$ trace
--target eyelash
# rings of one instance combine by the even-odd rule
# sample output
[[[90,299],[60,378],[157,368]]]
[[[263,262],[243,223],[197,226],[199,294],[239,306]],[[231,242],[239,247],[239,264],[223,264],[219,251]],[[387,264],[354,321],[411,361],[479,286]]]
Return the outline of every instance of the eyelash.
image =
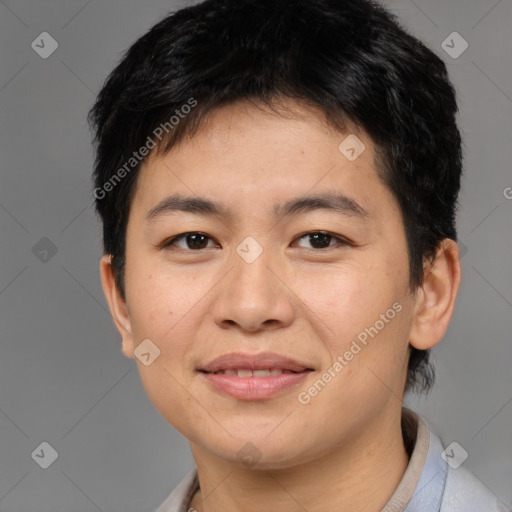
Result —
[[[293,240],[300,240],[310,235],[320,234],[329,236],[332,240],[336,240],[338,243],[334,245],[323,248],[307,248],[305,249],[314,252],[326,251],[337,247],[353,245],[347,240],[330,232],[321,230],[319,231],[312,231],[306,232],[298,236]],[[178,241],[182,240],[188,235],[205,235],[210,240],[214,239],[205,233],[192,231],[193,232],[186,232],[176,236],[162,243],[160,248],[166,249],[171,247]],[[189,248],[180,250],[188,252],[199,252],[205,249],[187,249]]]

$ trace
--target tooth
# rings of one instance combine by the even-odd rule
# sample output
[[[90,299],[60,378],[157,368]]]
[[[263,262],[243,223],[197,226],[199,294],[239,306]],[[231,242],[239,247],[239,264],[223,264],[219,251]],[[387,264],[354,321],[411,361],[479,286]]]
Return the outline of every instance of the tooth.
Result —
[[[238,369],[237,371],[238,377],[244,377],[244,378],[253,376],[253,374],[252,370],[248,369]]]
[[[239,374],[238,373],[237,370],[231,369],[225,369],[223,373],[227,375],[231,375],[235,376]]]
[[[281,375],[282,373],[282,369],[278,368],[274,368],[270,370],[270,375],[273,376]]]
[[[266,369],[261,369],[259,370],[255,370],[253,371],[253,375],[256,377],[267,377],[271,375],[270,370]]]

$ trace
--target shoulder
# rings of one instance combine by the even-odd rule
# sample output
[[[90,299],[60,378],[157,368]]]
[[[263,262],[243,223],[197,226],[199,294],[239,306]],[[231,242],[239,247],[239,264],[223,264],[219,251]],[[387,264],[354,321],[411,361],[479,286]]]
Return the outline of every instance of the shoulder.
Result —
[[[412,498],[408,504],[405,512],[423,512],[427,511],[450,512],[512,512],[512,509],[503,502],[471,471],[461,465],[449,464],[449,460],[454,456],[454,448],[447,447],[440,438],[433,430],[425,419],[415,413],[410,412],[417,421],[417,437],[414,449],[413,457],[418,450],[427,446],[427,454]]]
[[[448,466],[447,470],[445,487],[440,512],[452,512],[463,510],[469,512],[475,511],[476,512],[484,511],[489,512],[512,512],[510,508],[506,507],[475,475],[465,468],[461,467],[454,469]]]

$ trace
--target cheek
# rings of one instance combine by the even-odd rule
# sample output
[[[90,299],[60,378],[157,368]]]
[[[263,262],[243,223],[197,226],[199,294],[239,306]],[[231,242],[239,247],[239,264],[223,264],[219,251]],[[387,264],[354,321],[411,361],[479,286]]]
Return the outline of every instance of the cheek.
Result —
[[[379,378],[395,387],[395,379],[400,376],[407,348],[407,335],[409,326],[408,299],[401,291],[403,287],[402,278],[385,269],[383,265],[370,265],[362,263],[356,264],[324,273],[323,277],[307,275],[296,281],[298,294],[309,307],[309,317],[314,324],[318,326],[318,333],[329,355],[327,366],[341,359],[343,370],[335,371],[337,384],[331,387],[360,390],[377,383]]]
[[[180,319],[184,318],[204,292],[198,280],[186,278],[182,272],[167,272],[164,265],[154,264],[150,273],[144,270],[139,262],[133,261],[126,278],[126,287],[133,327],[138,330],[149,330],[157,339],[164,339],[165,335],[181,323]]]
[[[397,293],[395,283],[379,268],[366,265],[362,261],[358,263],[347,264],[329,269],[321,268],[314,272],[300,272],[300,278],[295,279],[291,287],[308,307],[304,310],[313,321],[320,326],[329,340],[332,349],[344,349],[346,342],[379,319],[379,315],[385,312],[395,302]]]
[[[133,338],[136,345],[148,337],[160,350],[160,355],[147,367],[137,360],[141,381],[148,397],[163,417],[180,432],[190,436],[190,424],[197,420],[196,416],[201,414],[188,391],[191,377],[188,371],[192,364],[190,354],[197,328],[197,317],[193,316],[199,311],[200,299],[205,294],[204,290],[197,288],[199,280],[194,280],[194,286],[190,286],[190,280],[184,278],[177,273],[171,277],[154,266],[151,274],[138,271],[134,264],[130,277],[127,281],[127,295],[130,300],[130,314]]]
[[[127,289],[127,295],[134,347],[148,338],[158,347],[160,354],[151,366],[146,367],[138,363],[143,381],[149,395],[151,396],[152,380],[157,388],[161,388],[163,382],[172,388],[168,390],[170,396],[174,396],[177,391],[172,378],[165,370],[176,376],[186,362],[190,339],[190,313],[198,299],[196,297],[197,292],[186,286],[178,276],[173,280],[166,278],[157,268],[153,268],[151,273],[139,271],[134,264],[126,281]]]
[[[172,367],[168,358],[163,354],[158,358],[148,368],[139,364],[139,371],[142,384],[148,397],[156,409],[167,421],[171,425],[184,435],[190,438],[192,432],[190,426],[199,421],[205,422],[203,411],[187,390],[189,386],[177,369]]]

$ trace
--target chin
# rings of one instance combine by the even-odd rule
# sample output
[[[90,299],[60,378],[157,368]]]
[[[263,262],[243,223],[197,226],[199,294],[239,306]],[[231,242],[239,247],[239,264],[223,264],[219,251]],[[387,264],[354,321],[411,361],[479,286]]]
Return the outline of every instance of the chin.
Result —
[[[224,447],[217,443],[213,446],[203,445],[208,449],[217,457],[231,464],[236,464],[241,468],[252,469],[256,471],[263,470],[280,470],[293,467],[314,459],[317,454],[294,443],[291,435],[289,438],[292,445],[288,446],[284,445],[281,440],[257,439],[251,438],[247,436],[238,439],[230,438]]]

